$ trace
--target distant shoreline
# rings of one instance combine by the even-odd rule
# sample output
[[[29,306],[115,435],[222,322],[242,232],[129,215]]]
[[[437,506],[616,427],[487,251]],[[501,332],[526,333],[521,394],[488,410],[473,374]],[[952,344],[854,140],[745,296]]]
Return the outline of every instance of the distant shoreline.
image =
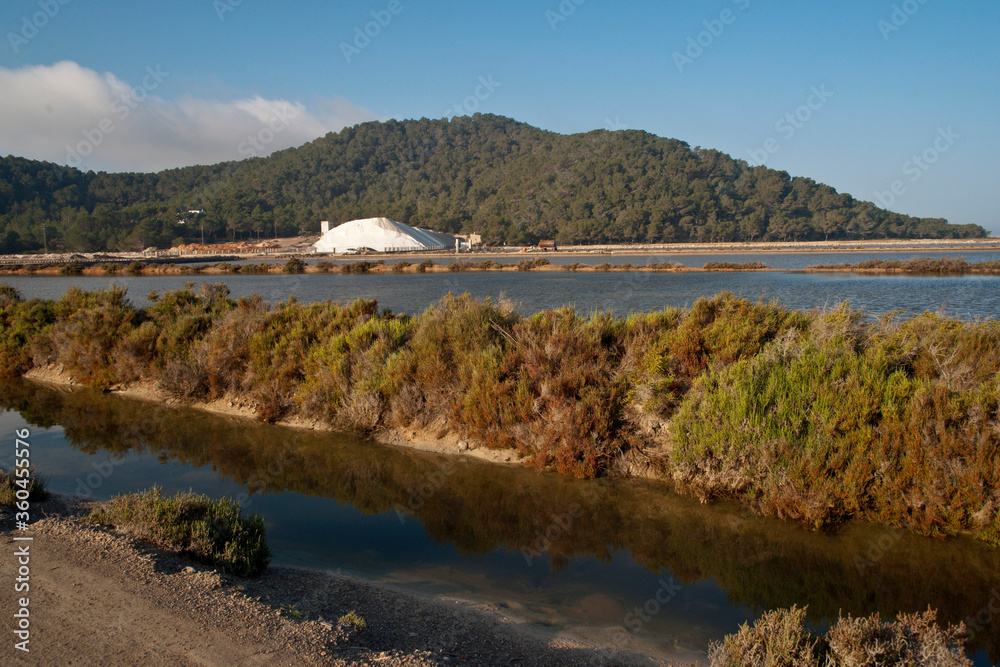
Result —
[[[784,255],[828,253],[1000,252],[1000,240],[926,240],[738,243],[571,247],[553,251],[530,248],[519,250],[489,249],[457,254],[442,252],[412,253],[371,253],[348,255],[288,253],[247,255],[147,256],[137,253],[106,253],[33,256],[15,255],[0,256],[0,275],[80,275],[95,276],[128,274],[137,276],[311,273],[348,273],[361,274],[466,272],[489,271],[674,272],[786,271],[793,269],[774,268],[761,261],[736,262],[712,261],[701,267],[687,266],[676,260],[680,256],[719,255]],[[907,273],[889,265],[897,260],[873,260],[859,264],[818,265],[794,270],[808,272]],[[636,265],[626,262],[613,264],[609,260],[636,256],[670,260]],[[581,258],[580,262],[553,264],[555,258]],[[874,261],[881,261],[886,267],[867,266]],[[294,244],[300,248],[304,241],[297,237]]]
[[[719,254],[778,254],[927,251],[932,252],[979,252],[1000,251],[1000,238],[974,239],[900,239],[770,242],[738,242],[651,244],[621,244],[564,246],[556,250],[546,250],[531,246],[481,248],[471,252],[436,251],[396,253],[371,252],[363,255],[319,254],[302,252],[319,237],[295,237],[287,239],[278,239],[278,251],[271,253],[237,253],[220,250],[218,254],[168,255],[166,250],[154,255],[140,252],[57,253],[41,254],[0,255],[0,270],[6,265],[50,263],[55,264],[79,262],[93,263],[108,262],[140,262],[177,263],[237,261],[282,262],[294,257],[305,260],[351,261],[362,259],[400,260],[457,258],[472,261],[494,258],[508,258],[536,256],[549,257],[644,256]]]

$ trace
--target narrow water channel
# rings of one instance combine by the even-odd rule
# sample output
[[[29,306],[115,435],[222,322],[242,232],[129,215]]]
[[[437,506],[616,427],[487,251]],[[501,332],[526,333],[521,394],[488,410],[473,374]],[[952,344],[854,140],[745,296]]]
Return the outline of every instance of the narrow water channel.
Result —
[[[702,505],[653,482],[570,479],[518,466],[492,464],[389,447],[340,435],[298,430],[161,406],[88,391],[69,391],[20,380],[0,381],[0,433],[10,434],[27,424],[31,428],[34,462],[49,479],[51,491],[106,498],[158,484],[169,492],[185,490],[243,498],[246,510],[264,515],[275,563],[346,572],[428,593],[485,601],[551,630],[598,638],[632,648],[687,652],[695,660],[709,644],[769,608],[807,604],[810,622],[822,627],[843,614],[895,613],[936,607],[943,622],[981,617],[1000,587],[1000,552],[970,539],[933,540],[855,522],[831,534],[810,532],[795,525],[753,516],[734,504]],[[1000,619],[975,631],[970,646],[977,664],[988,665],[1000,658]],[[0,454],[0,464],[9,467],[13,448]]]

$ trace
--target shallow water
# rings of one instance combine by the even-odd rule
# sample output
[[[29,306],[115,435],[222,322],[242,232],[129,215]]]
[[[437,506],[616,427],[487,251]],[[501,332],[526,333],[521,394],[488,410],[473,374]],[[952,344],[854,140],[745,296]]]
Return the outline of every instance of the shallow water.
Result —
[[[94,290],[116,285],[127,288],[130,297],[137,306],[149,305],[146,297],[152,290],[162,293],[195,282],[226,283],[234,296],[260,295],[267,301],[282,301],[293,295],[305,302],[328,300],[348,302],[358,298],[376,298],[381,306],[397,312],[418,313],[451,291],[496,299],[504,296],[515,302],[522,314],[571,304],[583,313],[604,309],[618,314],[690,305],[699,298],[727,290],[751,300],[775,300],[788,307],[805,310],[834,306],[846,300],[856,307],[875,313],[901,310],[909,315],[933,309],[964,318],[1000,318],[1000,276],[925,277],[803,273],[787,272],[661,273],[476,272],[462,273],[349,275],[338,274],[115,277],[65,276],[7,276],[0,280],[18,288],[26,298],[60,298],[70,286]]]
[[[49,475],[51,490],[105,498],[159,484],[167,491],[186,490],[243,498],[246,510],[263,514],[276,563],[350,572],[431,593],[486,600],[553,630],[587,633],[628,646],[703,654],[709,641],[723,636],[768,608],[808,604],[810,621],[820,628],[842,613],[860,614],[939,609],[942,621],[954,622],[986,610],[1000,570],[1000,551],[969,539],[934,540],[858,523],[831,534],[817,534],[777,520],[749,516],[735,504],[704,506],[655,482],[580,481],[524,468],[425,454],[332,434],[307,432],[149,404],[87,391],[67,392],[19,380],[0,382],[0,434],[30,425],[33,462]],[[986,623],[973,639],[978,665],[1000,656],[1000,624]],[[0,452],[0,464],[10,467],[13,450]]]

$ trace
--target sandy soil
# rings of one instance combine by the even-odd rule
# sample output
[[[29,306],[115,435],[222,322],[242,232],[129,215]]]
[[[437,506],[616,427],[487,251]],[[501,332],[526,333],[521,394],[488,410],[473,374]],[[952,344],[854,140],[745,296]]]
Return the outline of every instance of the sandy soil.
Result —
[[[0,510],[0,542],[5,554],[0,560],[4,624],[10,629],[14,606],[14,547],[30,543],[30,653],[15,650],[11,641],[0,651],[5,665],[127,666],[192,665],[212,666],[253,665],[668,665],[668,657],[652,657],[551,635],[497,609],[465,601],[428,598],[335,573],[272,566],[258,578],[233,577],[135,539],[126,534],[81,521],[94,502],[74,497],[56,495],[32,507],[33,523],[27,531],[12,531],[10,510]],[[353,610],[368,623],[364,631],[337,619]],[[13,542],[14,535],[33,537],[32,542]]]
[[[517,454],[509,450],[498,450],[481,447],[476,441],[462,438],[449,430],[446,423],[439,421],[422,428],[385,429],[372,434],[373,439],[380,443],[439,453],[466,456],[496,463],[520,464]],[[256,404],[244,398],[232,396],[210,402],[181,403],[160,391],[149,381],[113,388],[110,393],[169,406],[183,406],[222,415],[258,421],[256,414]],[[63,386],[80,386],[69,374],[58,368],[32,368],[23,377],[28,380]],[[300,416],[294,416],[280,420],[278,424],[294,428],[329,431],[333,430],[323,422],[307,419]]]

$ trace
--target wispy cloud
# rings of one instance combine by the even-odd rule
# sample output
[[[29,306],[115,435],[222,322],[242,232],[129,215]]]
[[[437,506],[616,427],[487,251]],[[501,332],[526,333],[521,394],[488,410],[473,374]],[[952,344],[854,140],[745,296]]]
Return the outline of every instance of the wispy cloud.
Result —
[[[185,95],[172,100],[156,95],[156,90],[171,74],[158,66],[149,66],[141,80],[129,84],[109,72],[100,73],[68,60],[49,66],[32,66],[15,69],[0,69],[0,156],[10,154],[77,166],[82,169],[117,171],[128,170],[147,171],[266,155],[273,151],[303,144],[331,131],[376,118],[375,114],[342,98],[324,99],[307,106],[300,101],[255,97],[222,102]]]

